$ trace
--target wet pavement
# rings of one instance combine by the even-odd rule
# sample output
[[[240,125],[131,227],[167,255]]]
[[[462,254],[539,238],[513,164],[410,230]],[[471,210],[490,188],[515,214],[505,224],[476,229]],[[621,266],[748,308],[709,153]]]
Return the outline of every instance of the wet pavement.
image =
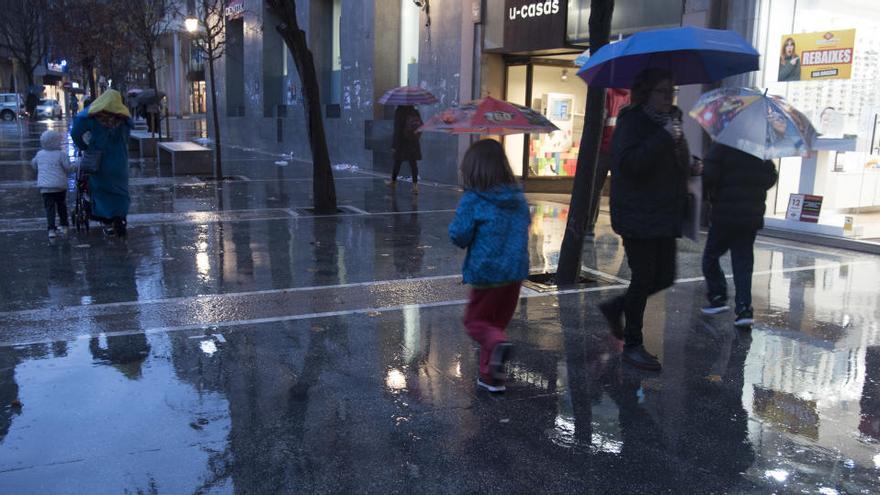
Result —
[[[0,369],[0,493],[272,493],[276,492],[703,493],[877,493],[880,489],[880,343],[878,287],[880,257],[758,237],[753,297],[757,323],[751,332],[734,330],[730,314],[704,318],[699,244],[681,240],[677,286],[650,300],[646,318],[646,343],[665,365],[662,374],[640,373],[618,363],[619,343],[610,339],[597,304],[621,292],[629,276],[622,247],[603,214],[596,239],[585,247],[584,270],[596,280],[578,289],[544,292],[526,288],[508,334],[516,347],[508,393],[494,397],[475,389],[476,349],[459,324],[468,290],[459,283],[462,254],[445,237],[460,192],[427,183],[415,197],[406,182],[391,192],[382,179],[344,166],[335,172],[342,213],[324,217],[310,216],[310,166],[251,150],[226,149],[225,172],[239,179],[223,182],[169,176],[151,160],[131,160],[132,210],[128,241],[105,238],[96,230],[50,241],[46,236],[41,203],[28,164],[43,129],[62,123],[0,124]],[[566,206],[534,198],[529,248],[534,272],[553,271],[565,222]],[[176,135],[195,138],[204,130],[202,121],[175,122]]]

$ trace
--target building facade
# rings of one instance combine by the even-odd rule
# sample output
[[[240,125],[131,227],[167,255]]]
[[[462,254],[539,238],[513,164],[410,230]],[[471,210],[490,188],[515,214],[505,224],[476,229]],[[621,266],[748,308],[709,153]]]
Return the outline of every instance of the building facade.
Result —
[[[387,90],[405,84],[424,86],[437,96],[439,103],[420,108],[424,118],[440,109],[474,98],[473,57],[474,24],[470,19],[471,1],[436,0],[430,3],[430,11],[423,10],[410,0],[299,0],[297,6],[300,24],[307,32],[319,79],[325,126],[332,162],[352,164],[364,169],[387,173],[391,167],[391,119],[394,109],[375,104],[376,100]],[[292,57],[275,28],[279,22],[265,7],[262,0],[245,0],[239,9],[234,1],[228,10],[225,55],[216,65],[223,140],[231,144],[291,155],[298,159],[309,160],[310,153],[303,109],[302,87]],[[465,138],[426,134],[422,140],[424,160],[421,167],[423,178],[446,183],[457,183],[456,167],[460,149],[468,142]]]
[[[577,76],[576,58],[588,47],[590,0],[430,0],[298,0],[299,24],[306,30],[319,77],[325,126],[332,162],[384,174],[391,170],[392,109],[375,103],[386,90],[403,85],[418,85],[436,94],[439,103],[419,107],[424,119],[451,105],[489,95],[533,107],[549,117],[562,131],[548,135],[515,135],[502,138],[512,167],[529,191],[570,192],[582,130],[592,124],[583,120],[587,87]],[[724,86],[758,86],[784,96],[809,116],[824,135],[812,157],[780,159],[780,184],[769,193],[767,222],[772,228],[847,238],[880,238],[880,110],[877,61],[880,45],[880,11],[870,0],[846,0],[832,8],[820,0],[742,0],[660,0],[654,1],[616,0],[611,37],[616,40],[645,29],[687,25],[736,30],[762,52],[761,71],[726,79]],[[260,0],[233,0],[227,13],[227,53],[216,65],[223,140],[228,144],[288,155],[308,162],[310,156],[300,82],[291,56],[276,30],[278,22]],[[783,36],[819,32],[835,38],[834,32],[856,30],[851,76],[778,82]],[[449,184],[458,183],[457,164],[473,137],[424,133],[420,175],[426,180]],[[822,213],[817,223],[786,218],[792,193],[822,196]],[[681,87],[677,104],[687,111],[710,85]],[[684,128],[695,151],[709,145],[697,123],[688,121]]]

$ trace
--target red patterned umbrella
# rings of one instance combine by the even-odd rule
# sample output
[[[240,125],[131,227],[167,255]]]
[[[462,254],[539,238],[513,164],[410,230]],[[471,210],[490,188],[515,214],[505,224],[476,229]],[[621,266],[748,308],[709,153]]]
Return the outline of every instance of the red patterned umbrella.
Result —
[[[492,98],[487,97],[480,100],[476,100],[459,106],[448,109],[430,118],[418,131],[423,132],[441,132],[453,134],[485,134],[502,135],[524,133],[547,133],[560,130],[546,118],[531,108]]]
[[[435,96],[423,88],[411,86],[402,86],[387,91],[379,100],[379,104],[390,105],[409,105],[432,104],[438,102]]]

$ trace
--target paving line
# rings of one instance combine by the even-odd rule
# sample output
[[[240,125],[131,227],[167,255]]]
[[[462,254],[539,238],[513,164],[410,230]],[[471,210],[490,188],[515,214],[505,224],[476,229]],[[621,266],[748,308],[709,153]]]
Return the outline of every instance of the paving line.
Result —
[[[213,331],[220,328],[315,319],[362,314],[371,314],[401,311],[412,308],[418,309],[464,305],[468,303],[468,299],[457,299],[458,300],[440,301],[431,303],[385,306],[281,316],[174,326],[156,327],[145,329],[101,332],[109,337],[143,334],[147,335],[162,334],[194,330]],[[526,299],[583,293],[600,292],[626,289],[628,284],[616,284],[618,285],[565,289],[544,293],[530,292],[521,292],[520,299]],[[840,263],[755,272],[753,276],[825,269],[869,263],[869,261],[858,261],[849,263]],[[0,341],[0,347],[17,347],[55,342],[59,340],[44,339],[35,341],[10,343]],[[689,283],[703,281],[702,277],[677,279],[675,283]],[[93,338],[93,334],[83,334],[63,340],[83,340]],[[369,285],[375,282],[364,282],[357,285]],[[136,303],[107,303],[120,305]],[[726,278],[732,278],[731,274]]]
[[[851,266],[855,265],[877,263],[877,262],[869,260],[863,260],[844,263],[832,263],[821,265],[817,265],[770,270],[753,271],[753,277],[758,276],[779,274],[815,270],[821,270],[846,266]],[[696,277],[676,279],[674,283],[689,283],[703,281],[704,277]],[[733,274],[726,274],[724,278],[733,279]]]
[[[843,253],[811,248],[797,246],[780,243],[761,240],[756,240],[754,244],[759,244],[769,246],[802,251],[818,255],[840,257]]]
[[[240,181],[243,182],[271,182],[275,183],[284,182],[313,182],[313,179],[309,178],[273,179],[252,178],[248,178],[247,181]],[[378,180],[378,177],[363,176],[365,177],[334,177],[334,181],[361,180]],[[199,184],[207,184],[207,182],[201,183]]]
[[[295,218],[329,218],[389,216],[409,214],[427,214],[454,213],[456,209],[415,210],[383,212],[370,212],[345,205],[340,205],[358,212],[323,215],[301,215],[293,210],[297,208],[310,208],[308,207],[251,209],[252,210],[223,210],[222,213],[247,212],[260,212],[269,211],[284,212],[284,216],[275,216],[269,215],[261,217],[229,218],[219,218],[201,219],[195,218],[139,220],[136,215],[163,215],[159,213],[152,213],[136,214],[129,217],[129,229],[140,227],[162,225],[195,224],[249,222],[265,221]],[[45,230],[45,218],[40,217],[24,218],[0,219],[0,233],[32,232]],[[5,223],[22,223],[31,224],[18,227],[1,227]],[[194,213],[209,213],[216,214],[220,212],[207,211]]]
[[[82,305],[66,306],[60,309],[66,311],[83,311],[87,310],[180,302],[194,302],[211,298],[227,298],[303,292],[316,290],[339,289],[417,282],[448,280],[462,277],[458,274],[453,275],[445,275],[370,281],[339,284],[293,287],[278,289],[269,289],[253,291],[245,291],[141,300]],[[540,292],[529,289],[527,293],[537,296],[583,292],[591,292],[597,290],[605,290],[627,286],[630,281],[598,270],[582,267],[585,271],[618,282],[618,285],[594,287],[588,290],[584,288],[564,289],[547,292]],[[753,272],[753,277],[772,274],[787,273],[872,263],[868,260],[845,263],[836,263],[771,270],[765,270]],[[56,312],[58,308],[39,308],[26,310],[0,311],[1,316],[31,315]],[[690,283],[702,281],[704,277],[677,278],[674,283]],[[726,278],[732,279],[733,274],[726,274]]]
[[[164,327],[156,327],[138,330],[133,330],[102,332],[108,337],[112,337],[142,334],[146,335],[163,334],[195,330],[208,330],[213,331],[220,328],[224,328],[248,325],[256,325],[343,316],[395,312],[413,308],[420,309],[464,305],[468,303],[469,299],[460,299],[428,303],[374,307],[314,313],[228,321]],[[618,286],[598,287],[564,290],[548,293],[531,293],[521,294],[521,299],[585,292],[596,292],[601,290],[625,288],[624,284]],[[0,347],[16,347],[55,342],[58,339],[16,343],[10,343],[0,342]],[[94,338],[93,334],[81,334],[66,340],[84,340]],[[206,335],[198,335],[189,338],[202,338]]]
[[[339,207],[340,209],[344,208],[350,211],[352,211],[358,214],[365,215],[370,215],[370,213],[362,209],[349,205],[342,205]]]
[[[581,268],[582,271],[589,273],[614,282],[628,284],[629,280],[609,274],[605,272],[587,267],[582,265]]]
[[[167,186],[177,187],[178,186],[197,187],[206,185],[207,183],[186,178],[147,177],[141,178],[133,178],[129,180],[129,187]],[[0,189],[36,189],[36,180],[20,180],[18,181],[4,181],[0,182]],[[68,191],[69,196],[75,193]]]
[[[241,297],[252,295],[260,295],[281,294],[330,289],[340,289],[415,282],[419,282],[460,278],[460,274],[454,275],[444,275],[373,281],[359,282],[341,284],[293,287],[278,289],[271,289],[210,294],[141,300],[82,305],[66,306],[62,308],[45,308],[22,310],[0,312],[0,316],[32,315],[45,312],[52,313],[60,310],[67,311],[81,311],[94,309],[113,308],[166,303],[196,301],[220,297],[224,298]]]

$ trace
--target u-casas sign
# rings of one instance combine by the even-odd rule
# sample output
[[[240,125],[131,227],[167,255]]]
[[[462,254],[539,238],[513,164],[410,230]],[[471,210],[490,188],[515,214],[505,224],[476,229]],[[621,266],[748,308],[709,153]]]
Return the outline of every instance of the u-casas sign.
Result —
[[[540,17],[546,15],[554,15],[560,13],[560,0],[547,0],[542,2],[540,1],[528,3],[518,6],[508,7],[508,16],[509,20],[524,19],[532,17]]]
[[[506,51],[530,51],[560,48],[564,46],[567,22],[567,8],[568,0],[506,0],[504,39],[504,47]]]

